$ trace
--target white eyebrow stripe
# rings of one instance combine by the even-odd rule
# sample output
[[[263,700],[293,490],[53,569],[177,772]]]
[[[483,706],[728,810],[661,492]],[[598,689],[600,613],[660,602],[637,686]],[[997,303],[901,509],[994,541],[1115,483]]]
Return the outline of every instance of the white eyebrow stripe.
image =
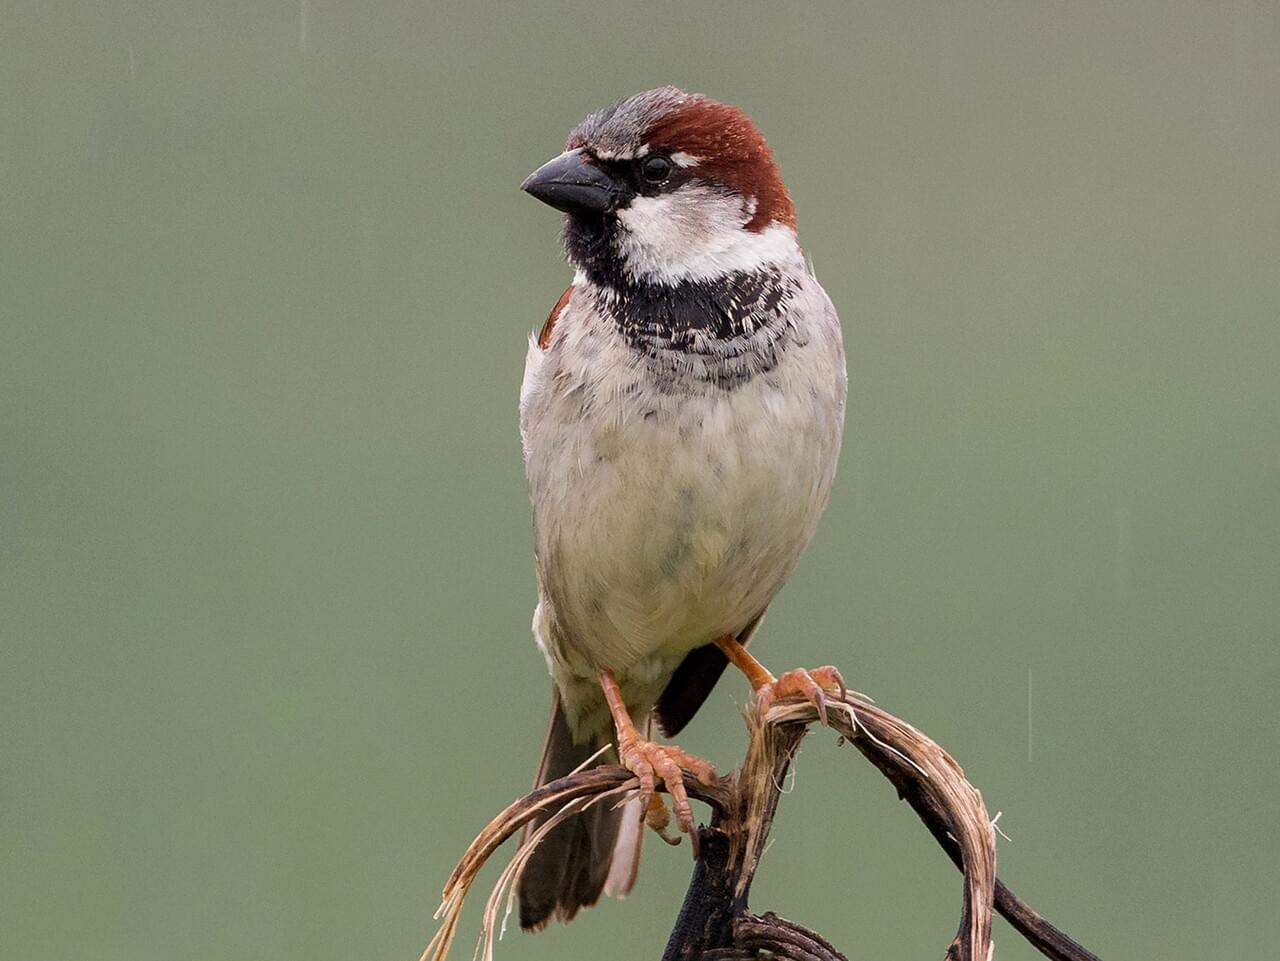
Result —
[[[673,163],[682,168],[687,168],[697,166],[699,162],[698,158],[681,151],[676,151],[669,156]]]

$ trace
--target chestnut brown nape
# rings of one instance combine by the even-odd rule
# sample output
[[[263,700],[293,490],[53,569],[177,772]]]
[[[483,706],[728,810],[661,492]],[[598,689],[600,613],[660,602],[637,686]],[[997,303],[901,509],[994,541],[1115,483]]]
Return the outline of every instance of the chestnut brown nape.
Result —
[[[675,111],[657,121],[648,131],[647,140],[651,149],[685,153],[697,159],[699,172],[726,185],[741,195],[755,198],[757,206],[745,229],[758,233],[775,222],[794,228],[796,224],[794,204],[782,179],[771,149],[750,117],[739,108],[697,96],[691,97]]]

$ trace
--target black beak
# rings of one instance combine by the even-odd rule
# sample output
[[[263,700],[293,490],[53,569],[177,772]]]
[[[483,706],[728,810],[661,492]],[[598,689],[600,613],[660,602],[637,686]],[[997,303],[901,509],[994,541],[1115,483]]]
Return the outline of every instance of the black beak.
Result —
[[[622,187],[606,173],[586,159],[581,150],[570,150],[544,164],[532,173],[521,185],[521,189],[554,208],[568,213],[579,212],[605,213],[617,209],[623,193]]]

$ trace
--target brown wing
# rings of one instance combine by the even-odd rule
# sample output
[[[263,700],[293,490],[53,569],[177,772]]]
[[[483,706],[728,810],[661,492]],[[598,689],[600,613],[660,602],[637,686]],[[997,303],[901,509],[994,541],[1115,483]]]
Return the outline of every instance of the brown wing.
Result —
[[[713,644],[708,644],[689,653],[677,668],[658,699],[654,712],[660,730],[667,737],[674,737],[684,728],[712,691],[728,663],[726,656]],[[765,612],[761,612],[737,636],[737,640],[746,646],[764,618]]]
[[[549,347],[553,331],[558,318],[569,303],[573,288],[569,286],[564,292],[554,306],[540,331],[538,338],[538,345],[540,349],[545,350]]]

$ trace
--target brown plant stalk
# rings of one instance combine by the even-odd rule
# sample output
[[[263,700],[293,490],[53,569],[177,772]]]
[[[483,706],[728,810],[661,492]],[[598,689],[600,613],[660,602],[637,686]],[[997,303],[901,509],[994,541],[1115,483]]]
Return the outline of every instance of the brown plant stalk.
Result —
[[[819,720],[817,709],[805,700],[793,698],[775,702],[764,717],[748,713],[749,745],[743,765],[735,774],[709,786],[686,773],[685,784],[689,795],[710,805],[711,824],[699,828],[693,879],[663,955],[663,961],[741,961],[763,957],[797,961],[845,961],[844,956],[818,934],[770,913],[755,915],[746,910],[750,884],[761,859],[791,760],[811,725]],[[992,949],[992,913],[996,910],[1030,943],[1052,961],[1099,961],[1096,957],[1042,918],[996,878],[994,829],[980,794],[950,755],[920,731],[857,694],[827,697],[826,724],[852,745],[890,781],[965,876],[958,931],[944,954],[945,961],[989,961]],[[448,879],[436,917],[442,922],[420,961],[444,961],[457,932],[463,902],[483,865],[499,846],[542,812],[554,812],[516,853],[495,884],[485,904],[478,955],[489,961],[511,908],[511,894],[534,846],[558,823],[595,803],[620,804],[638,790],[638,781],[622,767],[586,768],[533,790],[504,809],[476,837]]]

